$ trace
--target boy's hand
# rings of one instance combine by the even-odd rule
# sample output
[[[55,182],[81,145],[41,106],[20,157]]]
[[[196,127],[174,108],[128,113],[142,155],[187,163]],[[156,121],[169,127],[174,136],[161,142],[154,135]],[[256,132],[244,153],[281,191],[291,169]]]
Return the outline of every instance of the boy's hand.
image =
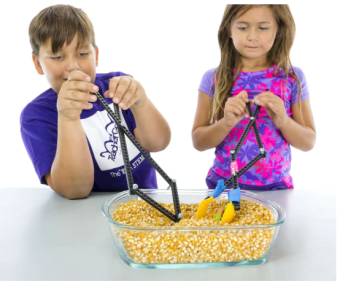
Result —
[[[143,87],[139,82],[129,76],[121,76],[117,77],[113,77],[110,81],[109,85],[109,89],[103,95],[108,98],[112,98],[113,102],[119,105],[120,108],[125,110],[129,108],[134,108],[142,106],[147,101],[147,97]]]
[[[272,120],[275,126],[279,128],[279,129],[283,127],[287,122],[288,121],[288,117],[283,102],[281,98],[268,91],[261,93],[254,99],[254,103],[258,105],[262,106],[265,108],[268,115]]]
[[[236,96],[228,98],[227,102],[225,103],[224,114],[224,118],[225,123],[228,127],[233,128],[239,121],[245,117],[249,117],[249,115],[246,107],[246,103],[249,102],[248,96],[247,92],[243,90]]]
[[[83,109],[90,109],[94,106],[89,102],[94,102],[98,99],[95,95],[91,95],[90,92],[96,92],[99,90],[98,87],[91,83],[90,84],[91,79],[88,75],[78,70],[76,70],[71,72],[68,79],[62,86],[58,95],[57,105],[58,115],[68,120],[73,121],[80,119],[80,115]]]

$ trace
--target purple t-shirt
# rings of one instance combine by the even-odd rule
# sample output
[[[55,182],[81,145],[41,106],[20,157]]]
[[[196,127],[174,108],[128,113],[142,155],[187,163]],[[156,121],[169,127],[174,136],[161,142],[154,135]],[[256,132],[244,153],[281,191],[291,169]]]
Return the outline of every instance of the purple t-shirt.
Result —
[[[239,178],[240,189],[257,190],[272,190],[293,188],[293,181],[290,174],[291,164],[291,153],[290,146],[284,138],[280,130],[275,126],[273,122],[268,116],[264,107],[262,107],[256,120],[262,142],[267,154],[265,159],[261,159]],[[286,82],[286,78],[283,71],[276,76],[273,72],[276,65],[274,64],[270,69],[254,72],[240,72],[232,89],[230,96],[235,96],[243,90],[246,90],[250,99],[252,99],[267,89],[274,94],[278,96],[283,100],[287,115],[291,117],[291,105],[298,102],[298,84],[292,77],[288,77],[288,82]],[[230,162],[230,151],[232,147],[235,148],[250,119],[244,117],[230,132],[227,136],[216,148],[214,161],[207,175],[206,182],[209,188],[215,188],[219,179],[228,179],[231,177]],[[246,137],[237,156],[237,161],[238,169],[243,168],[250,161],[259,154],[259,150],[253,129],[251,129]],[[213,98],[215,78],[213,76],[214,68],[206,72],[203,76],[199,89],[201,91]],[[300,68],[294,67],[294,70],[300,81],[301,85],[301,102],[309,97],[309,93],[307,83],[304,74]],[[252,109],[253,113],[257,105],[253,105]]]
[[[86,135],[94,166],[94,185],[92,191],[119,191],[127,189],[127,185],[124,165],[116,123],[111,118],[98,100],[93,103],[93,108],[89,110],[83,110],[80,117],[83,128]],[[51,171],[51,167],[56,154],[58,130],[57,125],[58,120],[57,103],[57,95],[55,91],[50,88],[27,105],[22,112],[20,117],[22,139],[39,179],[42,184],[47,184],[44,176]],[[156,174],[155,170],[145,158],[140,153],[126,136],[126,140],[134,181],[141,189],[148,188],[154,189],[157,188]],[[94,84],[98,86],[100,94],[104,94],[108,88],[109,78],[128,75],[121,72],[112,72],[105,74],[96,74],[96,78]],[[127,127],[132,134],[136,126],[134,117],[130,109],[121,111],[122,124]],[[112,99],[104,98],[113,111],[114,111]]]

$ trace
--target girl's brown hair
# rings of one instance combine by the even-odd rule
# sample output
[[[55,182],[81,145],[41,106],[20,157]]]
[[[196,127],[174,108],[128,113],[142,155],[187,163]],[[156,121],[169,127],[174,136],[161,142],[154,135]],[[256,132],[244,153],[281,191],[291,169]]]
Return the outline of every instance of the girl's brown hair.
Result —
[[[230,36],[230,30],[231,24],[237,15],[239,17],[249,10],[254,7],[265,6],[263,5],[227,5],[221,23],[218,33],[218,37],[221,54],[221,61],[213,76],[216,80],[215,86],[215,91],[212,109],[210,116],[211,123],[223,117],[224,113],[224,104],[229,97],[234,83],[241,69],[241,64],[240,55],[235,48]],[[301,112],[301,85],[299,79],[293,69],[289,56],[295,35],[295,23],[288,5],[264,5],[270,8],[277,23],[277,31],[273,46],[268,53],[268,57],[269,63],[276,64],[273,74],[284,71],[286,78],[286,82],[288,82],[288,74],[297,81],[299,88],[298,104]]]
[[[72,41],[76,33],[78,33],[78,39],[77,48],[82,45],[88,40],[90,40],[93,46],[96,48],[94,30],[92,24],[87,15],[82,10],[69,5],[55,5],[46,8],[33,18],[29,27],[29,37],[32,50],[32,54],[38,57],[39,53],[40,47],[45,44],[48,39],[51,38],[52,53],[55,53],[59,51],[65,43],[65,41],[68,46]]]

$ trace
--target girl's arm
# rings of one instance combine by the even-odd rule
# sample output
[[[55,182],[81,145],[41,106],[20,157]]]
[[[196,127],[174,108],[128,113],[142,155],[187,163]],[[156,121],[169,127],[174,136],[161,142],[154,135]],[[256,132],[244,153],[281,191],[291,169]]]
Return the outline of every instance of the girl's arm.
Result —
[[[170,127],[165,119],[148,98],[141,106],[134,105],[130,108],[135,118],[136,123],[136,127],[134,131],[135,136],[137,140],[143,147],[147,151],[152,152],[156,152],[164,150],[170,143],[171,135]]]
[[[282,99],[268,91],[266,91],[258,95],[254,100],[255,104],[265,107],[268,115],[273,121],[273,122],[281,131],[287,142],[294,147],[303,151],[309,151],[314,147],[316,139],[316,132],[309,98],[301,102],[301,109],[303,118],[302,122],[300,110],[299,110],[298,103],[291,104],[292,114],[292,119],[287,114]]]
[[[228,128],[223,122],[223,118],[216,123],[210,125],[209,116],[210,110],[212,103],[213,99],[203,92],[199,91],[198,103],[194,122],[192,130],[192,139],[194,148],[200,151],[204,151],[215,147],[221,143],[225,138],[228,134],[232,128]]]
[[[236,96],[228,99],[225,105],[224,112],[224,117],[215,123],[214,124],[210,124],[209,116],[213,100],[210,96],[201,91],[199,91],[198,105],[197,106],[196,114],[192,131],[192,138],[194,147],[201,152],[215,147],[220,144],[239,121],[248,115],[246,108],[246,102],[249,102],[247,91],[242,91]]]
[[[292,104],[292,118],[288,117],[286,122],[280,129],[284,137],[288,143],[294,147],[303,151],[308,151],[314,148],[316,137],[316,131],[309,99],[307,99],[301,102],[301,109],[305,127],[301,118],[299,107],[298,108],[298,103]]]

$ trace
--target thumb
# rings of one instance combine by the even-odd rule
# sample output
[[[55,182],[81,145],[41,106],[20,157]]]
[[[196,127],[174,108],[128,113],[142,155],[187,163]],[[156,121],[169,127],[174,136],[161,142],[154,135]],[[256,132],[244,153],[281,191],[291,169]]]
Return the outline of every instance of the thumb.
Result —
[[[244,90],[242,91],[237,95],[241,97],[242,97],[245,102],[249,102],[248,94],[247,91]]]

